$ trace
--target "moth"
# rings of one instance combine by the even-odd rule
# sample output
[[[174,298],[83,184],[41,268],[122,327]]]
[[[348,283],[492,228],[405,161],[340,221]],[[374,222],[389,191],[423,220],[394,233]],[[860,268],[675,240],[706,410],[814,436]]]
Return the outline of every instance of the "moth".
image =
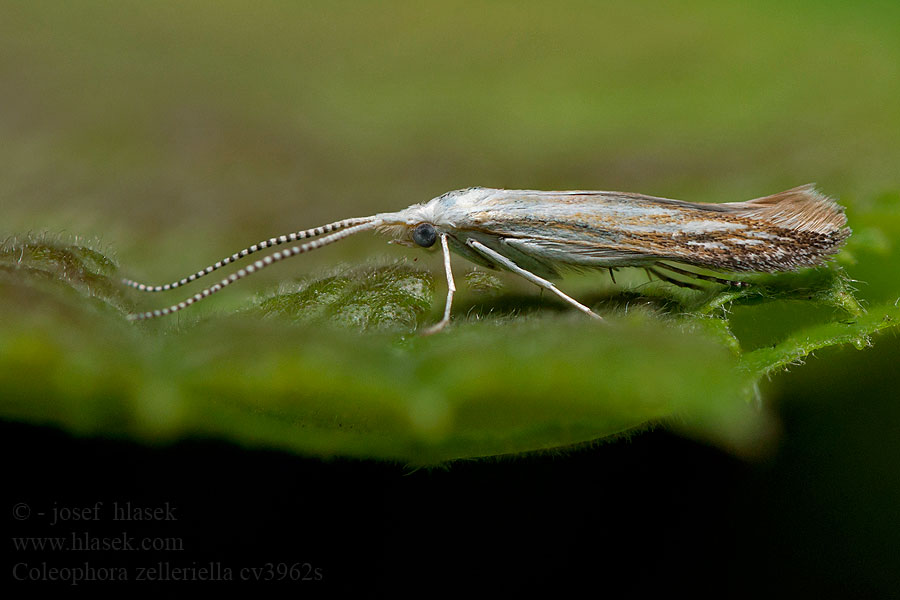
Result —
[[[181,287],[258,251],[291,242],[311,240],[271,254],[244,267],[215,284],[170,307],[129,315],[131,321],[158,317],[182,310],[243,278],[284,259],[309,252],[364,231],[376,230],[393,236],[396,243],[424,248],[441,247],[448,288],[443,318],[423,333],[436,333],[449,323],[455,287],[450,260],[450,250],[481,266],[510,271],[551,292],[590,317],[600,319],[595,312],[560,290],[551,280],[559,277],[562,268],[599,268],[613,270],[623,267],[640,267],[668,283],[695,288],[695,284],[675,278],[671,274],[733,286],[748,285],[744,282],[698,273],[683,267],[696,267],[723,272],[779,272],[820,265],[838,250],[850,233],[842,207],[809,184],[749,201],[716,204],[687,202],[632,193],[604,191],[549,191],[496,189],[475,187],[453,191],[399,211],[348,219],[263,240],[186,277],[165,285],[146,285],[125,278],[124,284],[145,292],[160,292]]]

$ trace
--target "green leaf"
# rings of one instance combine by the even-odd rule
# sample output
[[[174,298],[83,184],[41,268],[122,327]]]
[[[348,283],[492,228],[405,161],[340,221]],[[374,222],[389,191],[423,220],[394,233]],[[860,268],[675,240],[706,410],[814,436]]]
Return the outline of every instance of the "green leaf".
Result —
[[[734,290],[711,285],[707,293],[627,279],[590,302],[606,319],[595,324],[549,299],[498,292],[495,275],[465,276],[477,290],[462,297],[454,323],[442,334],[422,338],[414,331],[436,317],[432,275],[405,264],[340,268],[318,278],[287,285],[236,312],[214,315],[195,308],[172,317],[134,324],[123,317],[134,308],[124,294],[115,263],[96,247],[46,236],[10,238],[0,248],[0,310],[6,316],[0,329],[0,413],[4,418],[57,425],[82,434],[124,437],[157,442],[189,436],[215,436],[247,444],[280,447],[308,455],[377,458],[418,464],[555,449],[600,440],[663,421],[688,434],[743,452],[763,451],[771,429],[769,415],[756,407],[757,382],[821,348],[845,344],[867,348],[876,333],[900,324],[900,308],[886,300],[864,309],[849,277],[864,261],[867,273],[897,272],[900,231],[896,202],[879,204],[880,217],[859,217],[859,240],[852,238],[839,267],[747,278],[755,285]],[[884,277],[866,288],[869,298],[891,297],[891,281]]]
[[[257,310],[267,317],[281,316],[300,322],[323,322],[342,325],[363,330],[400,328],[410,330],[414,329],[418,318],[430,309],[432,302],[432,278],[430,274],[412,269],[406,265],[399,263],[391,266],[360,269],[344,268],[333,275],[302,283],[293,290],[286,288],[262,301]]]

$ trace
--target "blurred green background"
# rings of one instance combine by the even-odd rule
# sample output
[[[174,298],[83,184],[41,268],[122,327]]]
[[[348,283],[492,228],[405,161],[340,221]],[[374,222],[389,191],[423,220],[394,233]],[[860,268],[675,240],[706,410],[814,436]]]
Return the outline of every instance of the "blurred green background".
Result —
[[[508,188],[625,190],[695,201],[739,201],[811,182],[846,205],[859,244],[840,257],[865,306],[893,303],[900,293],[897,237],[900,173],[900,4],[893,2],[440,2],[19,2],[1,0],[0,10],[0,236],[47,232],[83,238],[118,261],[123,274],[156,283],[168,282],[263,238],[347,217],[402,208],[457,188],[477,185]],[[836,520],[851,545],[879,556],[900,541],[895,508],[900,505],[897,339],[890,332],[861,353],[850,347],[823,351],[807,365],[762,381],[763,396],[785,419],[767,464],[775,473],[776,497],[798,499]],[[439,259],[363,236],[272,269],[210,300],[198,314],[244,306],[252,293],[341,264],[419,256],[421,268],[439,274]],[[800,323],[837,322],[833,310],[789,303],[733,310],[731,325],[746,350],[764,348]],[[184,379],[196,373],[182,360],[209,340],[228,345],[226,335],[173,347],[154,341],[154,385],[143,392],[139,418],[180,414],[177,393],[162,383],[171,369]],[[356,346],[355,338],[336,334],[335,355],[349,356],[356,347],[374,371],[398,347],[382,338]],[[143,377],[122,366],[131,359],[114,348],[144,344],[118,324],[110,328],[112,365],[126,386]],[[291,344],[291,336],[269,323],[256,338],[247,324],[233,325],[248,353],[271,342]],[[479,343],[479,334],[466,330],[423,351],[445,361]],[[534,311],[532,287],[504,276],[502,292]],[[574,278],[573,290],[612,289],[604,275]],[[632,346],[657,344],[652,323],[640,322]],[[548,320],[563,336],[583,328],[580,320]],[[696,384],[698,394],[726,388],[718,374]],[[247,381],[249,388],[283,372],[270,364]],[[417,376],[443,386],[441,371],[429,363]],[[883,565],[875,560],[860,565],[864,577],[881,578]],[[23,378],[22,362],[5,361],[6,375]],[[507,347],[536,334],[527,328],[514,330]],[[404,376],[385,371],[381,395]],[[64,418],[73,430],[95,432],[103,423],[80,428],[75,418]],[[116,433],[130,416],[106,415]],[[681,362],[669,360],[665,378],[676,378]],[[140,306],[155,307],[173,297],[141,299]],[[76,335],[61,346],[74,353],[83,339]],[[84,366],[61,359],[72,377]],[[562,438],[589,439],[589,433],[576,430]],[[253,444],[258,433],[232,436]],[[710,350],[710,364],[729,360]],[[690,347],[707,358],[703,340]],[[625,287],[643,277],[622,275]],[[437,274],[437,305],[444,289]],[[458,279],[470,267],[458,261]],[[0,317],[12,330],[10,311]]]
[[[123,265],[165,280],[251,240],[348,216],[398,209],[452,189],[476,185],[544,189],[618,189],[699,201],[740,201],[813,181],[833,196],[867,198],[897,188],[900,120],[900,10],[895,3],[663,2],[633,3],[575,2],[420,3],[186,2],[3,2],[0,26],[0,197],[5,231],[59,230],[97,237],[114,246]],[[334,263],[334,255],[358,258],[374,251],[404,256],[407,252],[357,240],[305,261]]]

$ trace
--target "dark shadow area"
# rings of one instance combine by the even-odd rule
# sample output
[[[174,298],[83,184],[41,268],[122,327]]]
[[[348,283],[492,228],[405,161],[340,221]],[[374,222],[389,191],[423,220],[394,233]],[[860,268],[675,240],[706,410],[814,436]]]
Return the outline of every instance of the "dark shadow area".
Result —
[[[479,299],[471,297],[464,298],[454,304],[454,314],[463,315],[469,318],[498,317],[513,317],[549,311],[557,313],[576,313],[569,305],[549,292],[542,292],[537,289],[533,294],[509,292],[504,291],[502,295],[493,298]],[[647,295],[638,291],[624,290],[611,290],[606,292],[592,293],[579,295],[576,300],[599,311],[623,311],[627,308],[639,306],[646,310],[665,314],[678,313],[686,310],[683,304],[673,298]]]
[[[75,438],[51,429],[6,423],[0,431],[5,459],[4,503],[8,535],[4,565],[6,582],[49,568],[94,568],[157,580],[161,587],[182,587],[186,580],[199,589],[228,585],[289,588],[306,594],[318,591],[412,588],[428,593],[438,590],[556,591],[583,588],[599,593],[623,587],[642,592],[680,589],[720,597],[748,597],[776,592],[802,597],[888,595],[896,581],[890,555],[872,563],[873,551],[896,539],[896,527],[874,535],[847,514],[870,509],[873,499],[847,493],[860,483],[851,478],[833,482],[844,490],[843,514],[823,514],[820,498],[811,492],[830,487],[831,473],[817,469],[811,429],[808,404],[801,402],[785,413],[785,444],[767,464],[749,464],[716,450],[657,429],[607,444],[557,454],[454,463],[443,469],[411,471],[400,465],[343,460],[323,461],[209,441],[187,441],[156,449],[121,441]],[[125,543],[132,547],[79,552],[21,547],[25,540],[49,537],[73,544],[75,539]],[[844,408],[825,402],[817,423],[828,430]],[[82,581],[79,589],[126,589],[114,583]],[[143,520],[116,520],[123,512],[139,510]],[[143,540],[171,546],[158,550],[139,548]],[[66,581],[41,586],[71,587]],[[869,413],[856,426],[878,416]]]

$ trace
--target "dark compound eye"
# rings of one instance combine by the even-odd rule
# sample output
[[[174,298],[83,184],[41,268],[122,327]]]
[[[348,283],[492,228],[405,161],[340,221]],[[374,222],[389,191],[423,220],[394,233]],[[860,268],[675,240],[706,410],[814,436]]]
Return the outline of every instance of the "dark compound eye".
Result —
[[[422,247],[429,247],[433,246],[437,238],[437,233],[433,225],[426,223],[421,223],[415,227],[412,233],[412,240],[418,245]]]

